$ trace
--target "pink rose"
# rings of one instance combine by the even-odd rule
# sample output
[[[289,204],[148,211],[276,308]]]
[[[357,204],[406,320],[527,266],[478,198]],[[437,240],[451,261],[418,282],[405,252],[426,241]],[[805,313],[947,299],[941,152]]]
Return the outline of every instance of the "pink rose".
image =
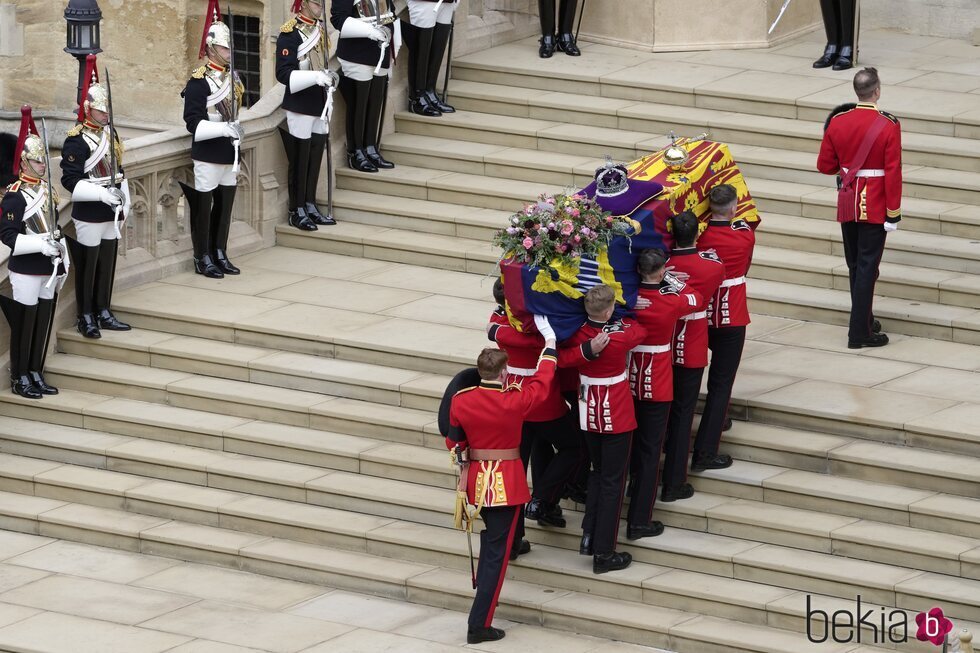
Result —
[[[575,217],[579,217],[580,215],[580,210],[577,208],[571,208],[568,212],[571,216]]]
[[[575,243],[579,243],[581,242],[581,238],[579,235],[575,235],[573,239]]]
[[[534,241],[529,237],[525,237],[522,242],[522,244],[525,248],[529,250],[534,244]]]
[[[580,230],[580,234],[587,236],[591,233],[591,230],[587,227],[583,226]]]
[[[571,234],[574,229],[574,225],[569,221],[562,221],[561,234],[567,236]]]

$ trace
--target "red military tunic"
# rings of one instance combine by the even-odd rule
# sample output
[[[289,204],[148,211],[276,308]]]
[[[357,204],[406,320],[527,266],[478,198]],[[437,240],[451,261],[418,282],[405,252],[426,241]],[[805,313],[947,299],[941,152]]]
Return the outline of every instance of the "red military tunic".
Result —
[[[498,307],[491,315],[488,327],[488,337],[497,343],[498,347],[508,354],[506,385],[522,387],[526,379],[533,375],[545,340],[538,334],[530,334],[517,331],[510,323],[504,311]],[[561,396],[558,380],[554,379],[548,386],[548,394],[545,400],[536,405],[527,416],[525,422],[546,422],[561,418],[569,411],[567,405]]]
[[[725,271],[725,278],[709,304],[708,325],[713,328],[747,326],[750,322],[746,291],[746,276],[751,264],[755,243],[755,233],[744,220],[737,220],[730,223],[726,220],[712,220],[697,242],[697,249],[703,251],[713,251],[722,260]]]
[[[629,379],[633,397],[642,401],[668,402],[673,400],[672,339],[678,320],[684,315],[696,309],[703,301],[700,295],[692,286],[685,286],[679,289],[669,283],[663,282],[659,284],[640,284],[639,295],[652,303],[648,308],[636,312],[636,320],[646,331],[646,338],[631,351],[629,365]]]
[[[448,448],[453,449],[457,444],[472,449],[520,449],[523,423],[531,410],[547,397],[554,377],[557,359],[555,350],[545,350],[541,355],[537,373],[525,381],[522,389],[512,385],[505,390],[499,382],[482,381],[479,386],[462,390],[453,397],[449,414],[451,433],[446,439]],[[511,460],[474,461],[469,464],[467,483],[467,495],[470,504],[491,507],[522,505],[530,500],[526,471],[518,454]]]
[[[645,329],[632,319],[601,323],[589,320],[570,338],[566,340],[559,352],[559,364],[564,367],[577,367],[580,373],[579,404],[580,428],[593,433],[615,434],[629,432],[636,428],[635,414],[626,370],[629,351],[641,343],[646,335]],[[597,355],[592,352],[590,341],[600,332],[608,333],[610,340],[608,345]]]
[[[872,103],[858,103],[855,108],[838,113],[831,117],[823,138],[817,162],[817,169],[824,174],[842,174],[844,168],[850,168],[854,163],[865,135],[874,122],[880,119],[888,122],[875,140],[856,180],[856,206],[839,208],[845,214],[837,219],[842,222],[855,221],[876,224],[899,221],[901,213],[902,179],[901,162],[901,128],[897,118],[880,110]]]
[[[668,261],[668,271],[692,287],[701,297],[701,301],[696,309],[681,318],[677,323],[674,335],[674,365],[690,368],[702,368],[708,365],[708,332],[707,311],[709,302],[725,278],[725,269],[720,259],[712,253],[698,252],[695,247],[674,249]]]

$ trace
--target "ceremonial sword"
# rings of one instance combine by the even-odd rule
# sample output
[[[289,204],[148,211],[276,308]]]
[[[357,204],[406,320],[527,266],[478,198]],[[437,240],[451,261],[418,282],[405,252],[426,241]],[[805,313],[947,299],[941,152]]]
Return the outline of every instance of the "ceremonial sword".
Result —
[[[106,86],[108,109],[108,114],[110,161],[110,187],[113,191],[121,200],[119,204],[114,207],[114,217],[113,221],[116,238],[121,238],[121,233],[118,226],[121,209],[125,199],[117,184],[118,164],[115,145],[116,134],[114,124],[114,114],[112,101],[111,84],[108,68],[106,67],[104,71]]]
[[[48,216],[45,227],[47,228],[47,238],[59,251],[59,255],[52,258],[53,270],[45,286],[50,288],[56,279],[59,268],[63,261],[64,257],[61,246],[58,240],[59,235],[57,224],[57,217],[54,203],[50,159],[50,151],[45,120],[42,116],[41,121],[42,138],[45,149],[45,162],[47,182],[47,210]]]
[[[230,89],[231,111],[231,123],[238,128],[238,115],[237,82],[236,77],[235,54],[234,32],[232,28],[233,23],[231,10],[229,4],[226,11],[229,31],[229,70],[231,90]],[[234,153],[233,172],[237,175],[240,169],[240,146],[241,138],[233,139]]]

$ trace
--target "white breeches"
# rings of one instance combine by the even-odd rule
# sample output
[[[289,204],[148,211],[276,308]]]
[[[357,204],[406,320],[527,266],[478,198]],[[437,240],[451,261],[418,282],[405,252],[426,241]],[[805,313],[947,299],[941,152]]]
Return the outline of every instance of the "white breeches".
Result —
[[[219,164],[194,160],[193,162],[194,174],[194,189],[201,192],[208,192],[214,190],[218,185],[227,186],[237,186],[237,176],[233,169],[233,164]]]
[[[63,286],[67,275],[59,276],[57,282],[50,287],[46,287],[49,277],[48,275],[32,275],[10,272],[9,277],[12,289],[13,299],[19,303],[29,306],[37,305],[39,299],[50,299],[54,297],[55,292]]]
[[[117,238],[113,221],[94,223],[73,219],[76,232],[76,239],[82,246],[91,247],[100,245],[102,240],[116,240]]]
[[[408,0],[408,7],[410,20],[410,24],[420,28],[433,28],[437,23],[442,24],[448,24],[452,22],[453,14],[456,8],[457,4],[454,0],[445,0],[439,8],[438,12],[434,11],[436,3],[419,0]]]
[[[290,135],[298,139],[305,140],[310,138],[313,133],[320,134],[327,134],[326,124],[320,117],[286,111],[287,129]]]
[[[354,81],[370,81],[376,76],[374,71],[376,67],[365,64],[354,63],[343,59],[339,59],[343,75]],[[378,71],[377,76],[388,76],[389,68],[382,68]]]

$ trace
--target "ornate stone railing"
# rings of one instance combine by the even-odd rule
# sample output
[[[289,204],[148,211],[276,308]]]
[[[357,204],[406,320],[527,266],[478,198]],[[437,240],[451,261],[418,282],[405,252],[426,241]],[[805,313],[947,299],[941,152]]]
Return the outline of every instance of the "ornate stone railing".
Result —
[[[187,207],[178,182],[192,183],[191,138],[185,128],[178,128],[124,141],[123,165],[129,181],[133,202],[132,214],[125,220],[116,277],[116,291],[192,268],[192,256]],[[284,89],[279,85],[241,116],[246,135],[241,147],[241,166],[229,246],[232,255],[236,256],[273,245],[275,241],[275,225],[286,218],[286,161],[278,130],[285,116],[279,107]],[[60,225],[66,233],[72,234],[70,194],[57,182],[60,176],[60,158],[52,160],[52,175],[62,201],[58,208]],[[64,326],[72,322],[75,311],[73,280],[69,280],[59,299],[57,325]],[[6,262],[10,251],[3,246],[0,255],[0,292],[10,295]],[[9,334],[5,320],[0,319],[0,361],[5,365],[8,358]],[[8,383],[8,374],[0,374],[0,388]]]

